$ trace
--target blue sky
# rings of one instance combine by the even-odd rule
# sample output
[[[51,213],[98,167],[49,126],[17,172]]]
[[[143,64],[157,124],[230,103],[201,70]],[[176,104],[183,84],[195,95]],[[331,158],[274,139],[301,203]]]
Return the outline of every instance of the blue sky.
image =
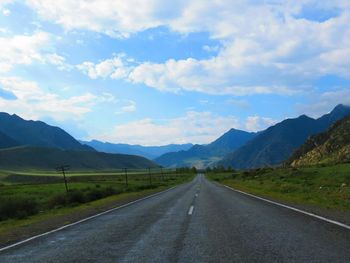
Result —
[[[286,118],[306,114],[317,117],[329,111],[339,103],[350,104],[350,2],[345,0],[321,1],[312,0],[294,1],[223,0],[219,1],[193,0],[188,1],[140,0],[59,1],[39,0],[0,0],[0,111],[18,114],[27,119],[42,120],[50,124],[60,126],[79,139],[97,139],[111,142],[150,145],[162,145],[170,143],[209,143],[230,128],[258,131]]]

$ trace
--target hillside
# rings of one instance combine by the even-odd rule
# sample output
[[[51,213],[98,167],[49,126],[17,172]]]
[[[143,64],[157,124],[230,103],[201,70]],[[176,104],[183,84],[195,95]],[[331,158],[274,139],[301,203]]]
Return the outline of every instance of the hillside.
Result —
[[[51,170],[60,165],[66,164],[71,166],[71,169],[78,170],[102,170],[109,169],[132,168],[149,168],[158,167],[155,163],[142,157],[130,155],[114,154],[110,154],[93,151],[86,151],[64,150],[54,148],[36,147],[23,146],[14,148],[0,149],[0,169],[32,169]]]
[[[311,136],[300,148],[296,150],[287,163],[293,166],[306,166],[320,164],[328,164],[326,165],[341,163],[345,163],[350,162],[350,117],[347,117],[337,122],[326,132]]]
[[[97,140],[90,141],[80,141],[81,143],[92,147],[96,150],[101,152],[112,153],[116,153],[136,155],[142,156],[149,159],[154,159],[166,153],[171,152],[175,152],[183,150],[187,150],[194,145],[190,144],[173,144],[161,146],[143,146],[139,145],[119,144],[115,144],[106,142],[102,142]]]
[[[92,148],[81,144],[69,134],[60,128],[52,126],[40,121],[28,121],[23,119],[16,115],[10,115],[7,113],[0,113],[0,132],[11,138],[15,141],[20,145],[27,145],[45,147],[52,147],[62,149],[90,151],[94,151]]]
[[[229,167],[229,166],[240,169],[253,168],[276,165],[280,164],[284,161],[300,146],[306,141],[308,137],[314,134],[322,132],[328,128],[336,121],[346,116],[350,115],[350,106],[338,105],[330,113],[323,116],[318,119],[314,119],[303,115],[297,118],[285,120],[273,126],[262,132],[249,142],[232,153],[228,154],[223,160],[217,164]]]
[[[19,143],[10,137],[1,132],[0,133],[0,148],[7,148],[17,146],[19,146]]]
[[[157,163],[167,167],[172,167],[189,166],[187,167],[195,166],[198,168],[202,168],[213,164],[220,160],[226,154],[234,150],[243,145],[248,141],[253,138],[256,134],[234,129],[231,129],[216,140],[211,143],[207,145],[195,145],[186,151],[182,151],[169,153],[163,155],[155,159]]]

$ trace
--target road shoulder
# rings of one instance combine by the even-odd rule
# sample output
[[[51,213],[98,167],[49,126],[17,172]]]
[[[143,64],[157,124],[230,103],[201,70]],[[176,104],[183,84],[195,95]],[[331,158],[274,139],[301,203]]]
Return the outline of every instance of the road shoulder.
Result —
[[[115,208],[120,207],[127,204],[141,199],[146,198],[171,188],[172,187],[160,187],[156,189],[146,190],[141,192],[125,193],[109,197],[92,202],[73,207],[57,209],[48,213],[41,214],[22,220],[14,220],[3,223],[0,227],[0,248],[20,241],[64,226],[109,210]],[[14,225],[11,225],[12,221]]]

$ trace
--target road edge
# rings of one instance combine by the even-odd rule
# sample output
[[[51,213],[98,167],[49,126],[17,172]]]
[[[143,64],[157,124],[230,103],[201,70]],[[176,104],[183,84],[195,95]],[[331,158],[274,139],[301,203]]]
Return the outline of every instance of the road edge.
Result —
[[[134,204],[156,196],[165,193],[174,189],[184,184],[179,184],[181,185],[176,185],[167,189],[164,190],[135,200],[107,210],[88,217],[84,218],[72,223],[59,227],[41,234],[35,235],[33,236],[9,245],[2,247],[0,247],[0,253],[12,248],[39,238],[45,236],[49,235],[56,232],[63,230],[70,227],[87,221],[103,215],[123,208],[130,206]]]
[[[287,205],[274,201],[261,197],[245,192],[217,182],[214,183],[218,185],[226,188],[231,190],[232,191],[245,195],[259,200],[272,204],[303,214],[317,219],[325,222],[339,226],[344,228],[348,230],[350,230],[350,225],[348,225],[344,223],[321,216],[295,207]]]

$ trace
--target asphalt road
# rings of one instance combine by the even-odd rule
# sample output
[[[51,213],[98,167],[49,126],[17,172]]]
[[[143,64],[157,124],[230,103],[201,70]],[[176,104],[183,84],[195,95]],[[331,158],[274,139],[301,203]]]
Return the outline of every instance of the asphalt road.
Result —
[[[162,262],[350,262],[350,231],[332,224],[240,194],[210,182],[200,174],[192,182],[145,200],[49,235],[15,247],[0,253],[0,262]]]

